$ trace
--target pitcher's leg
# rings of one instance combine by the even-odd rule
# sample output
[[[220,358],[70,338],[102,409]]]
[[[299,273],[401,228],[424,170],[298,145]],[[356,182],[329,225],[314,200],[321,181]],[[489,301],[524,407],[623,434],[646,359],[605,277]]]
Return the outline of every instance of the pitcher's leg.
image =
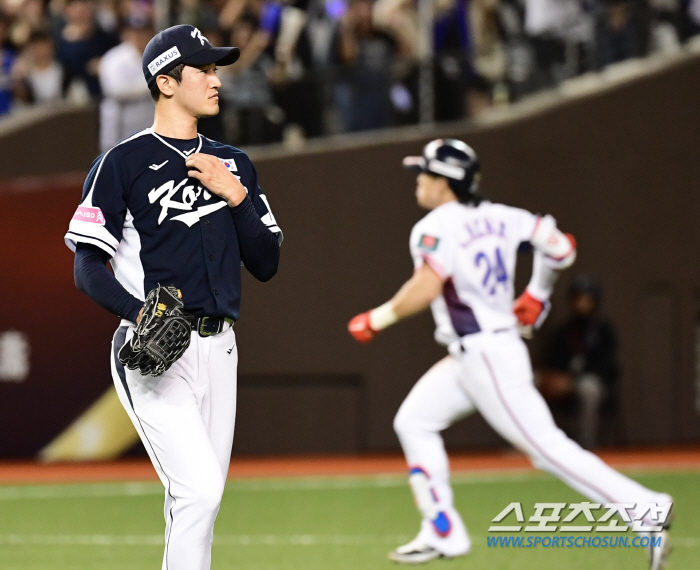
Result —
[[[473,405],[459,383],[459,375],[463,373],[460,363],[449,355],[437,363],[418,381],[402,404],[394,420],[394,427],[403,448],[409,468],[409,480],[417,504],[423,516],[419,538],[445,555],[454,556],[466,553],[471,545],[461,517],[453,507],[453,494],[450,484],[449,463],[440,432],[473,410]]]
[[[214,522],[218,511],[224,486],[224,478],[218,461],[205,430],[197,401],[185,378],[196,372],[198,343],[195,337],[187,352],[163,375],[156,377],[143,377],[135,371],[125,369],[116,357],[116,352],[125,340],[127,330],[124,326],[116,332],[113,347],[112,370],[118,395],[134,424],[166,490],[166,531],[163,570],[208,570],[210,566]]]
[[[238,357],[235,334],[233,328],[229,329],[209,339],[207,350],[207,389],[202,399],[201,412],[204,424],[213,449],[219,462],[222,473],[226,477],[230,464],[236,414],[237,390],[237,369]]]

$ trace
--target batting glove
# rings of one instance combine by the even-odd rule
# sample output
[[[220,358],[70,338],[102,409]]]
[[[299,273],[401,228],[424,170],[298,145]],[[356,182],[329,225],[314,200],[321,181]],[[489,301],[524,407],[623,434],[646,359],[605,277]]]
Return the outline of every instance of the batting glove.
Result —
[[[354,317],[348,324],[348,330],[353,337],[359,342],[365,344],[373,340],[379,332],[373,329],[370,324],[370,312],[365,312]]]
[[[548,312],[548,308],[549,303],[538,300],[534,297],[526,290],[514,303],[513,307],[513,311],[520,325],[525,326],[534,326],[538,328],[544,320]]]

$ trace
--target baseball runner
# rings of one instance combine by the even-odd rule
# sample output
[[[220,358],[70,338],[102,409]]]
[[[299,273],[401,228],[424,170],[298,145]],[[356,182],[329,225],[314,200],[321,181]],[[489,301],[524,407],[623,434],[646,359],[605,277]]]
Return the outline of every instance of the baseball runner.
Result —
[[[255,167],[244,152],[197,135],[197,118],[217,115],[219,82],[215,67],[232,64],[240,57],[238,48],[214,48],[194,26],[180,25],[163,30],[150,41],[143,55],[143,72],[155,102],[154,126],[128,137],[95,160],[85,182],[81,202],[72,219],[64,240],[75,253],[75,284],[101,306],[123,319],[113,338],[111,368],[117,392],[139,435],[165,488],[165,549],[162,570],[202,570],[210,568],[213,530],[224,488],[233,440],[236,397],[237,350],[233,324],[239,317],[242,264],[255,278],[266,282],[276,273],[282,236],[258,183]],[[113,274],[105,266],[109,260]]]
[[[409,465],[409,483],[423,520],[417,538],[389,553],[392,560],[401,563],[420,563],[437,558],[467,555],[471,543],[463,521],[454,507],[447,457],[440,431],[477,409],[500,435],[529,456],[535,466],[551,473],[595,503],[635,503],[637,510],[652,502],[664,506],[668,514],[673,503],[669,495],[652,491],[620,474],[567,438],[555,425],[545,402],[534,386],[528,352],[516,326],[531,327],[542,322],[557,274],[574,263],[576,252],[574,237],[560,232],[551,216],[538,217],[528,211],[486,201],[477,192],[480,173],[477,156],[469,146],[458,140],[438,139],[425,146],[422,157],[405,157],[404,166],[418,171],[416,196],[419,206],[431,211],[414,226],[409,240],[415,268],[414,274],[389,302],[350,320],[349,331],[360,343],[369,342],[383,329],[430,306],[436,324],[435,339],[448,347],[448,355],[432,367],[416,384],[399,409],[393,424]],[[533,275],[524,293],[513,303],[517,251],[524,242],[534,248]],[[667,530],[647,515],[644,519],[648,526],[656,525],[659,545],[650,550],[650,569],[663,568],[670,549]]]

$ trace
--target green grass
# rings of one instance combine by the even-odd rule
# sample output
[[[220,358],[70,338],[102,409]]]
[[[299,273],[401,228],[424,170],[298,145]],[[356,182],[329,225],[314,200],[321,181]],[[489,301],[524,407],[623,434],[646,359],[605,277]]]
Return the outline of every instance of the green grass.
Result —
[[[414,537],[418,526],[418,516],[405,480],[394,477],[266,480],[232,482],[228,485],[216,526],[212,568],[217,569],[256,570],[387,569],[395,567],[385,558],[388,550]],[[160,569],[163,542],[162,491],[158,484],[145,483],[128,485],[57,485],[0,487],[0,570],[117,570]],[[472,552],[467,558],[433,561],[428,568],[451,570],[555,570],[621,570],[646,568],[646,555],[642,548],[488,548],[485,540],[492,519],[510,502],[522,502],[526,518],[532,515],[534,502],[579,502],[584,499],[550,476],[529,473],[521,475],[457,476],[454,481],[455,499],[473,538]],[[675,548],[669,569],[700,568],[700,472],[674,473],[635,473],[635,478],[647,486],[672,493],[676,500],[676,518],[672,532]]]

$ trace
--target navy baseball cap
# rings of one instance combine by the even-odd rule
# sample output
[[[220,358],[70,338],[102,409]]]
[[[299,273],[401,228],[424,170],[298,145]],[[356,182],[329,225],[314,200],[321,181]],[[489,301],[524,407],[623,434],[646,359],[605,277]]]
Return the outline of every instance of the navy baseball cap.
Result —
[[[241,54],[238,47],[213,47],[197,28],[190,25],[176,25],[160,32],[150,40],[145,49],[142,60],[142,69],[149,88],[155,83],[157,76],[166,74],[175,67],[182,63],[193,66],[200,66],[214,63],[220,66],[230,65],[236,62]]]

